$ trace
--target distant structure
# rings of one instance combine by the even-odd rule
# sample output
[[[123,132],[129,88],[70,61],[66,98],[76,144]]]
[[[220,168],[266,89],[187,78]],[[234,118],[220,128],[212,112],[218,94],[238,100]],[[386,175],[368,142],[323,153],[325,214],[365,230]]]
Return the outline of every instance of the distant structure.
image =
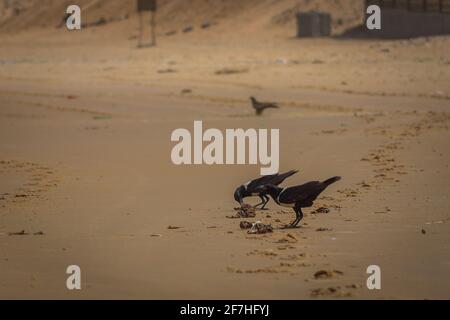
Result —
[[[392,38],[410,38],[414,37],[438,35],[450,34],[450,0],[365,0],[366,8],[371,5],[378,5],[381,9],[381,14],[382,26],[381,30],[373,30],[368,33],[369,37]]]
[[[311,11],[312,12],[301,12],[297,13],[297,37],[303,38],[306,37],[326,37],[331,35],[331,16],[327,13]]]
[[[406,10],[412,12],[427,12],[450,13],[450,0],[365,0],[366,4],[366,8],[371,5],[378,5],[382,9],[395,9]]]

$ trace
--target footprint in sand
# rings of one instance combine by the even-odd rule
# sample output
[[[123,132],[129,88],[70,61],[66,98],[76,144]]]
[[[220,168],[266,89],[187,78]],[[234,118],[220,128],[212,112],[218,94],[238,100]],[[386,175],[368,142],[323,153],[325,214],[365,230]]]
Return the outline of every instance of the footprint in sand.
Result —
[[[356,284],[351,284],[349,285],[345,285],[344,287],[338,286],[333,286],[325,288],[319,288],[311,290],[311,297],[316,298],[331,298],[329,297],[337,298],[341,298],[350,297],[354,296],[355,292],[355,290],[360,288],[360,286]]]
[[[57,187],[59,181],[54,172],[51,168],[37,164],[37,163],[14,160],[0,160],[0,179],[3,192],[0,196],[0,206],[5,207],[7,203],[21,203],[33,199],[42,199],[45,193],[51,189]]]

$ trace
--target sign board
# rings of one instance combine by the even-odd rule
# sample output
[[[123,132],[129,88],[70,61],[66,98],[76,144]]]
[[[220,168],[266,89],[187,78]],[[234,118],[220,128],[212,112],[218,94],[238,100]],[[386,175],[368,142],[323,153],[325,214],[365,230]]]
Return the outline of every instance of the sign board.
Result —
[[[157,9],[157,1],[155,0],[137,0],[137,6],[138,12],[149,11],[155,12]]]

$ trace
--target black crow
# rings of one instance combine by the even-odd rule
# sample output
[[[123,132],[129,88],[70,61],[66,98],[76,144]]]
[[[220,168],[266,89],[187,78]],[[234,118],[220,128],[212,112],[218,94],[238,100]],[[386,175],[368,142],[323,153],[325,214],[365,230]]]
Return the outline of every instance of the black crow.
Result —
[[[241,207],[243,204],[243,199],[247,197],[259,196],[262,202],[256,205],[255,208],[261,205],[263,210],[270,199],[267,194],[264,190],[258,191],[256,189],[264,186],[268,184],[272,185],[277,186],[283,182],[284,180],[298,172],[298,170],[292,170],[282,174],[276,174],[264,176],[248,182],[240,186],[235,190],[234,197],[235,200],[240,203]]]
[[[296,219],[286,228],[295,228],[302,219],[303,217],[302,208],[306,208],[311,207],[317,198],[327,187],[341,179],[341,177],[334,177],[322,182],[317,181],[309,182],[303,185],[285,188],[281,188],[274,185],[266,185],[258,188],[257,191],[264,192],[272,197],[276,203],[282,206],[293,208],[296,214]]]
[[[277,104],[268,102],[259,102],[253,97],[250,98],[253,107],[256,111],[256,113],[259,117],[263,113],[265,109],[273,108],[278,109],[279,107]]]

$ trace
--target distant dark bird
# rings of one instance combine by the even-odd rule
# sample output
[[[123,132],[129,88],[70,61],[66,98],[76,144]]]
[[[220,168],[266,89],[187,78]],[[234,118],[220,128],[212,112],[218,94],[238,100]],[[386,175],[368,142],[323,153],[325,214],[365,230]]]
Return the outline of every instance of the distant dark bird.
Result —
[[[272,197],[276,203],[282,206],[293,208],[296,214],[296,219],[286,228],[295,228],[302,219],[303,215],[302,208],[306,208],[311,207],[317,198],[327,187],[341,179],[341,177],[335,177],[321,182],[317,181],[309,182],[303,185],[285,188],[281,188],[274,185],[266,185],[258,188],[257,191],[264,192]]]
[[[269,184],[275,186],[277,186],[283,182],[284,180],[298,172],[298,170],[292,170],[282,174],[276,174],[264,176],[250,181],[240,186],[235,190],[234,197],[235,200],[240,203],[241,207],[243,204],[243,199],[247,197],[259,196],[262,202],[256,205],[255,208],[261,205],[263,210],[270,199],[267,195],[267,193],[265,190],[257,191],[257,189],[264,186]]]
[[[277,109],[280,107],[275,103],[265,102],[261,102],[257,101],[254,97],[250,97],[250,99],[252,103],[253,108],[256,110],[256,113],[259,117],[264,111],[264,110],[272,108]]]

